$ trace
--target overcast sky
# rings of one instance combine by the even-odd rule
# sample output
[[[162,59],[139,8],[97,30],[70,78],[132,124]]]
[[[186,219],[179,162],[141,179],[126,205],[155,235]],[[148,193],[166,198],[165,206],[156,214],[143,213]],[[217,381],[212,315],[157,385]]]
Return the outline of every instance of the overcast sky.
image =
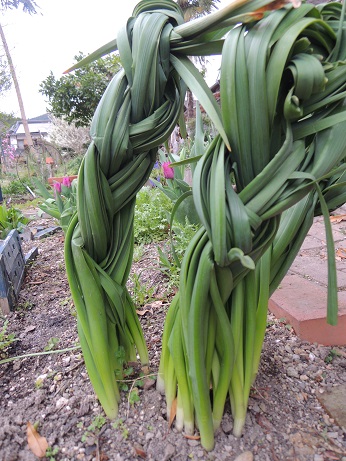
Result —
[[[47,105],[43,96],[39,92],[39,84],[48,77],[51,70],[58,79],[74,61],[74,56],[81,52],[88,54],[115,38],[119,29],[131,14],[138,0],[129,0],[122,2],[115,0],[99,0],[95,1],[77,0],[36,0],[40,7],[39,14],[31,16],[19,10],[8,11],[0,16],[0,21],[4,31],[16,70],[21,90],[27,117],[31,118],[45,113]],[[16,95],[14,89],[0,97],[0,111],[20,116]],[[227,4],[228,0],[222,0],[223,5]],[[216,76],[218,66],[214,64]]]

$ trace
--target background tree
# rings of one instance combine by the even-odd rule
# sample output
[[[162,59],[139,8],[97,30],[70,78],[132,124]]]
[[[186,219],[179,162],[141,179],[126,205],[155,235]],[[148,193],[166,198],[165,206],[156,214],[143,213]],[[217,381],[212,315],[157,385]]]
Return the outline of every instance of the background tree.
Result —
[[[0,56],[0,96],[2,95],[11,88],[11,82],[12,84],[11,76],[10,72],[9,72],[7,63],[6,62],[3,58],[4,57]]]
[[[113,76],[120,68],[120,63],[118,55],[114,54],[98,60],[58,79],[52,73],[41,83],[39,92],[48,98],[49,110],[56,118],[62,118],[69,123],[75,123],[76,127],[89,125],[96,108],[108,84]],[[81,61],[85,56],[81,53],[75,57],[76,62]]]
[[[7,9],[13,9],[13,8],[17,9],[22,6],[23,11],[30,14],[35,14],[37,13],[36,8],[39,8],[34,0],[0,0],[0,11],[4,11]]]
[[[19,120],[19,119],[12,114],[8,114],[0,111],[0,136],[4,135],[8,130],[15,122]]]
[[[75,122],[68,123],[63,119],[51,115],[51,119],[53,126],[50,132],[50,139],[57,147],[66,149],[70,152],[77,155],[84,154],[87,147],[91,140],[89,127],[76,127]]]
[[[217,4],[221,0],[176,0],[176,1],[182,10],[184,14],[184,18],[186,22],[196,18],[204,16],[210,13],[215,9],[217,9]],[[189,89],[186,94],[187,102],[187,120],[194,118],[194,101],[192,93]],[[205,60],[203,58],[202,61],[199,58],[199,62],[204,68],[205,64]]]
[[[20,90],[19,83],[16,74],[11,55],[9,49],[2,26],[0,25],[0,37],[3,44],[4,49],[12,78],[16,92],[19,106],[26,139],[30,150],[33,150],[33,144],[24,108],[24,105]],[[10,9],[22,7],[22,10],[30,14],[36,14],[37,3],[33,0],[0,0],[0,14],[7,10],[5,9]]]
[[[176,1],[181,8],[184,14],[185,21],[188,21],[192,19],[206,15],[213,11],[213,9],[217,8],[216,4],[220,2],[220,0],[178,0]]]

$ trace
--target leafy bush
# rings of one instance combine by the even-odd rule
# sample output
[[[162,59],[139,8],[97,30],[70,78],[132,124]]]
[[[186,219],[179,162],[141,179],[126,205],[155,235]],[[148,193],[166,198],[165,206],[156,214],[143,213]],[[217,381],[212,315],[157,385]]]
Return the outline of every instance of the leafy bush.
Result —
[[[29,219],[24,216],[21,211],[13,207],[7,208],[5,202],[0,208],[0,238],[5,239],[7,235],[8,235],[10,231],[15,229],[19,232],[21,232],[29,221]]]
[[[167,215],[172,212],[172,201],[158,190],[145,187],[140,190],[137,196],[134,221],[134,234],[135,244],[157,242],[166,239],[168,235],[168,231],[169,227],[168,222]]]
[[[29,185],[29,180],[25,179],[27,180],[20,181],[22,180],[13,180],[8,184],[3,186],[2,189],[3,194],[12,196],[13,195],[21,195],[29,193],[25,185]]]

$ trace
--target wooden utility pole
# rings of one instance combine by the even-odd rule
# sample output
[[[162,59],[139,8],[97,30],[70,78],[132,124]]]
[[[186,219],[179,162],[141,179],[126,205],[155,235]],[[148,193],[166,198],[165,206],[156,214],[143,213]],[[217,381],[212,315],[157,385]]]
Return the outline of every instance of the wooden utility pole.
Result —
[[[23,125],[26,139],[27,146],[29,147],[31,153],[36,153],[33,147],[33,143],[29,128],[27,119],[25,113],[23,101],[20,90],[18,81],[13,63],[7,42],[1,24],[0,25],[0,34],[4,49],[7,59],[9,65],[10,71],[15,88],[21,115]]]

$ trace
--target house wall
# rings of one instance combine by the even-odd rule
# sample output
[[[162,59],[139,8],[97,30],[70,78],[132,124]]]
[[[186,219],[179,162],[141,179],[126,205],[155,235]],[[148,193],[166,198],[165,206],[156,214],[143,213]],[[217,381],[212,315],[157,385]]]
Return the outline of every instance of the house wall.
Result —
[[[52,125],[48,122],[41,122],[39,123],[29,123],[29,130],[31,134],[33,140],[38,139],[44,138],[46,141],[50,141],[49,135],[49,131]],[[20,123],[15,134],[10,135],[10,142],[13,147],[20,149],[24,149],[25,145],[25,134],[24,127],[22,123]]]

